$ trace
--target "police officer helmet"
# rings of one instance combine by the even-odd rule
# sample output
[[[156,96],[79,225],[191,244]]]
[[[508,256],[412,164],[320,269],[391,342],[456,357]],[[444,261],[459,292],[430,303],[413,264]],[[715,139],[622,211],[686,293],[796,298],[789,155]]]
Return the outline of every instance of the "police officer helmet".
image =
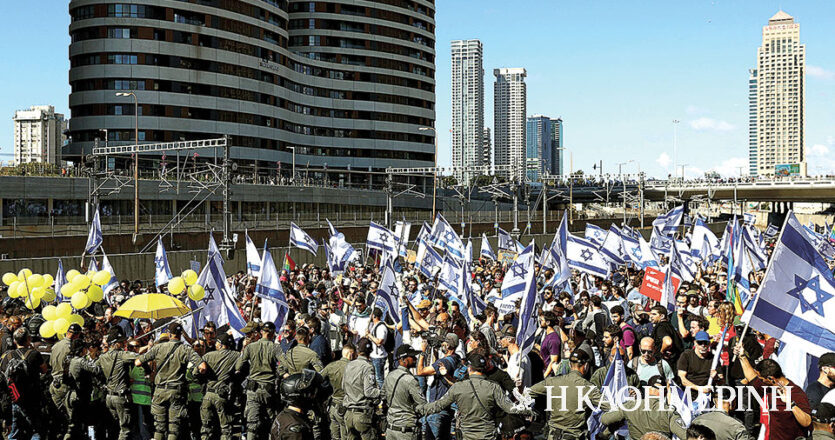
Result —
[[[818,404],[820,405],[812,411],[811,417],[816,423],[825,424],[830,424],[835,423],[835,406],[826,402]]]
[[[294,374],[281,381],[280,392],[281,396],[288,404],[299,407],[304,406],[308,406],[314,402],[320,393],[324,383],[324,379],[318,372],[309,369],[305,369],[300,373]]]

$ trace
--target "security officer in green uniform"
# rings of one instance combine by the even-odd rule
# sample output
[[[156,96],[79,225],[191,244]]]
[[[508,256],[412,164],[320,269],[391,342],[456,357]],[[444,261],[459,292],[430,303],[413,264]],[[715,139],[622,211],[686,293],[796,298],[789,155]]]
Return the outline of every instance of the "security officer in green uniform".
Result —
[[[285,378],[293,374],[299,373],[306,369],[311,369],[321,373],[323,367],[322,363],[315,351],[308,347],[310,340],[310,335],[308,329],[304,327],[299,327],[296,331],[295,339],[297,344],[289,349],[280,356],[279,361],[279,373],[281,377]]]
[[[342,347],[341,358],[328,364],[321,372],[322,376],[329,381],[330,385],[334,388],[328,408],[328,413],[330,425],[331,440],[341,440],[346,438],[344,426],[344,409],[343,402],[345,395],[343,384],[343,380],[345,369],[348,363],[356,358],[356,350],[352,343],[347,343]]]
[[[444,396],[418,409],[425,415],[436,413],[448,407],[453,404],[457,405],[458,410],[456,414],[458,425],[462,434],[462,440],[478,440],[498,437],[498,419],[505,414],[530,415],[531,409],[524,407],[515,407],[501,387],[497,384],[486,379],[485,374],[488,367],[488,358],[480,353],[472,353],[467,357],[469,379],[454,383]]]
[[[139,367],[153,360],[156,364],[155,388],[152,399],[151,412],[154,419],[154,440],[165,440],[167,432],[167,440],[178,440],[183,419],[186,415],[187,390],[185,374],[190,365],[197,365],[200,371],[205,371],[206,366],[197,353],[189,346],[180,341],[183,330],[179,323],[175,322],[168,326],[169,340],[155,345],[147,352],[135,359],[135,366]]]
[[[119,440],[126,440],[131,437],[133,428],[130,404],[131,387],[130,380],[130,372],[135,360],[139,356],[134,353],[124,350],[125,334],[121,327],[115,326],[109,330],[106,341],[109,350],[97,359],[97,363],[104,375],[106,382],[105,387],[106,391],[105,404],[112,416],[119,426]]]
[[[204,440],[217,438],[216,424],[220,424],[220,440],[231,440],[233,416],[232,399],[232,393],[235,369],[235,365],[239,357],[239,353],[230,349],[234,344],[234,339],[229,334],[222,334],[217,337],[215,350],[203,356],[208,368],[205,375],[207,381],[206,388],[206,393],[203,398],[200,413],[200,418],[203,422],[201,434]]]
[[[357,344],[358,358],[348,363],[344,371],[343,387],[345,394],[343,405],[347,410],[344,417],[346,440],[369,440],[378,438],[377,428],[374,423],[374,412],[381,395],[381,390],[377,385],[374,369],[369,357],[373,349],[371,341],[366,338],[361,338]]]
[[[623,421],[627,422],[630,438],[639,439],[648,432],[656,432],[664,434],[671,439],[673,434],[681,439],[686,439],[686,426],[679,414],[665,401],[665,389],[664,380],[659,374],[647,380],[647,397],[623,404],[621,408],[615,408],[610,412],[605,413],[601,418],[601,423],[611,428],[616,424],[620,425]]]
[[[65,338],[53,345],[51,352],[49,361],[52,378],[52,383],[49,388],[50,395],[55,406],[57,407],[60,420],[55,420],[56,424],[65,425],[67,422],[67,416],[65,412],[65,403],[68,387],[63,383],[64,375],[64,362],[69,353],[72,340],[77,339],[81,336],[82,329],[80,325],[74,323],[69,326]]]
[[[187,416],[186,420],[188,427],[188,433],[190,433],[190,438],[197,439],[201,437],[201,419],[200,415],[202,402],[204,397],[203,383],[199,382],[193,371],[198,369],[197,364],[193,368],[187,368],[185,375],[188,389],[187,404]],[[202,358],[207,353],[206,341],[201,339],[197,339],[192,342],[192,347],[197,354]]]
[[[386,376],[383,388],[384,398],[388,405],[386,435],[386,440],[418,440],[421,430],[418,424],[419,412],[426,403],[425,399],[421,394],[418,379],[409,371],[417,365],[417,357],[420,352],[403,343],[395,352],[395,358],[398,363],[398,367]]]
[[[610,409],[608,402],[601,402],[601,393],[599,389],[586,379],[591,367],[591,358],[586,352],[578,348],[573,351],[569,358],[570,371],[565,375],[547,378],[543,381],[533,385],[530,389],[530,396],[548,396],[552,399],[548,403],[547,411],[551,413],[548,423],[549,431],[548,440],[585,440],[587,436],[586,420],[593,408],[583,406],[584,402],[580,400],[582,396],[588,396],[588,401],[595,405],[600,405],[605,412]]]
[[[274,323],[266,322],[261,327],[261,338],[257,341],[246,345],[236,363],[235,368],[236,375],[243,376],[244,368],[248,366],[249,370],[247,377],[246,405],[245,410],[247,440],[253,440],[265,438],[275,414],[277,370],[280,348],[274,341],[276,328]]]
[[[67,389],[65,405],[69,421],[64,440],[73,440],[82,438],[87,435],[83,431],[85,424],[84,417],[89,416],[89,411],[93,386],[94,377],[101,374],[101,370],[95,362],[85,357],[87,349],[87,343],[81,339],[74,339],[71,344],[69,354],[65,361],[66,371],[65,377]]]
[[[813,424],[812,425],[813,430],[811,436],[811,440],[835,440],[835,417],[835,406],[828,403],[820,403],[817,408],[814,409],[811,415]]]
[[[305,415],[311,411],[321,399],[326,398],[331,389],[325,382],[324,378],[317,372],[306,368],[300,373],[293,374],[282,381],[280,388],[281,398],[287,403],[287,407],[279,413],[273,426],[271,438],[277,440],[312,440],[314,433],[311,424]]]

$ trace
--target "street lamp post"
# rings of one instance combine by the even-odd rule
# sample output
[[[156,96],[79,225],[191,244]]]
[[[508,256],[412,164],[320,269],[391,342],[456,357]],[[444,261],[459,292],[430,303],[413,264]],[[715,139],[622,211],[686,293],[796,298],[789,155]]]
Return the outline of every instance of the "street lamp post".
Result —
[[[627,202],[626,201],[626,181],[623,175],[622,170],[622,166],[631,163],[635,160],[631,160],[622,163],[618,163],[618,168],[620,177],[622,181],[622,188],[623,210],[623,221],[622,225],[626,225]]]
[[[121,97],[132,96],[135,104],[135,141],[136,149],[135,147],[134,166],[134,184],[135,188],[134,195],[134,233],[132,241],[135,244],[137,240],[139,231],[139,212],[138,167],[139,156],[138,147],[138,98],[134,92],[119,92],[115,95]]]
[[[673,167],[674,165],[673,173],[675,176],[675,169],[677,161],[677,127],[680,121],[675,119],[671,122],[673,122],[674,128],[674,148]]]
[[[437,147],[438,137],[436,129],[433,127],[420,127],[418,131],[432,131],[434,134],[434,142],[433,167],[437,168]],[[437,169],[433,172],[433,187],[432,210],[432,219],[434,219],[436,215],[436,203],[437,181]]]

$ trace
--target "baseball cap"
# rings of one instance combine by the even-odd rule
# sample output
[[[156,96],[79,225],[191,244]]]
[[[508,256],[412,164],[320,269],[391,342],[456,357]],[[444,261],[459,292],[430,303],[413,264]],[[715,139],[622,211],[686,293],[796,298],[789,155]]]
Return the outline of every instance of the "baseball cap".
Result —
[[[579,348],[575,348],[572,352],[569,359],[573,363],[586,363],[590,362],[590,358],[588,354],[583,350]]]
[[[259,331],[260,327],[255,321],[250,321],[241,330],[243,334],[247,334]]]
[[[228,347],[232,347],[234,343],[234,338],[230,335],[226,333],[222,333],[224,334],[220,334],[217,338],[217,341],[221,343],[223,345]]]
[[[665,380],[662,376],[658,375],[654,375],[647,381],[647,385],[653,387],[659,385],[665,386],[666,385]]]
[[[822,355],[819,359],[819,368],[822,367],[835,367],[835,353],[831,352],[829,352]]]
[[[457,347],[459,343],[460,339],[459,338],[455,333],[448,333],[445,338],[444,341],[449,345],[452,347]]]
[[[82,331],[82,329],[80,325],[76,323],[72,323],[69,327],[68,326],[67,333],[73,332],[71,333],[81,333]]]
[[[422,299],[418,304],[417,309],[426,309],[431,308],[432,303],[431,301],[427,299]]]
[[[507,324],[503,326],[498,335],[500,339],[508,337],[512,337],[515,338],[516,334],[516,328],[511,324]]]
[[[813,410],[811,416],[815,422],[824,424],[835,423],[835,406],[829,403],[819,403],[818,407]]]
[[[695,341],[710,341],[710,338],[707,332],[703,331],[699,331],[694,337]]]
[[[415,357],[421,353],[416,350],[412,349],[412,347],[406,344],[402,344],[404,345],[399,346],[395,353],[396,359],[401,359],[409,357]]]

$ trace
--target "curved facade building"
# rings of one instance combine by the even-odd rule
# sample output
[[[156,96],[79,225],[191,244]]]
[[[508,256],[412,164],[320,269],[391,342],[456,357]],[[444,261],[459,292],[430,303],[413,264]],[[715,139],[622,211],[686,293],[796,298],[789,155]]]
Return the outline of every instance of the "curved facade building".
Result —
[[[435,43],[434,0],[342,0],[316,1],[256,0],[73,0],[69,2],[70,23],[71,145],[63,154],[67,160],[89,152],[107,128],[109,145],[134,143],[134,104],[132,98],[115,96],[117,92],[135,92],[139,105],[139,143],[204,139],[230,135],[232,158],[259,174],[288,175],[294,150],[296,167],[341,183],[360,185],[383,183],[385,167],[416,167],[434,165],[433,131],[418,129],[435,125]],[[154,161],[142,162],[141,167],[151,167]]]

